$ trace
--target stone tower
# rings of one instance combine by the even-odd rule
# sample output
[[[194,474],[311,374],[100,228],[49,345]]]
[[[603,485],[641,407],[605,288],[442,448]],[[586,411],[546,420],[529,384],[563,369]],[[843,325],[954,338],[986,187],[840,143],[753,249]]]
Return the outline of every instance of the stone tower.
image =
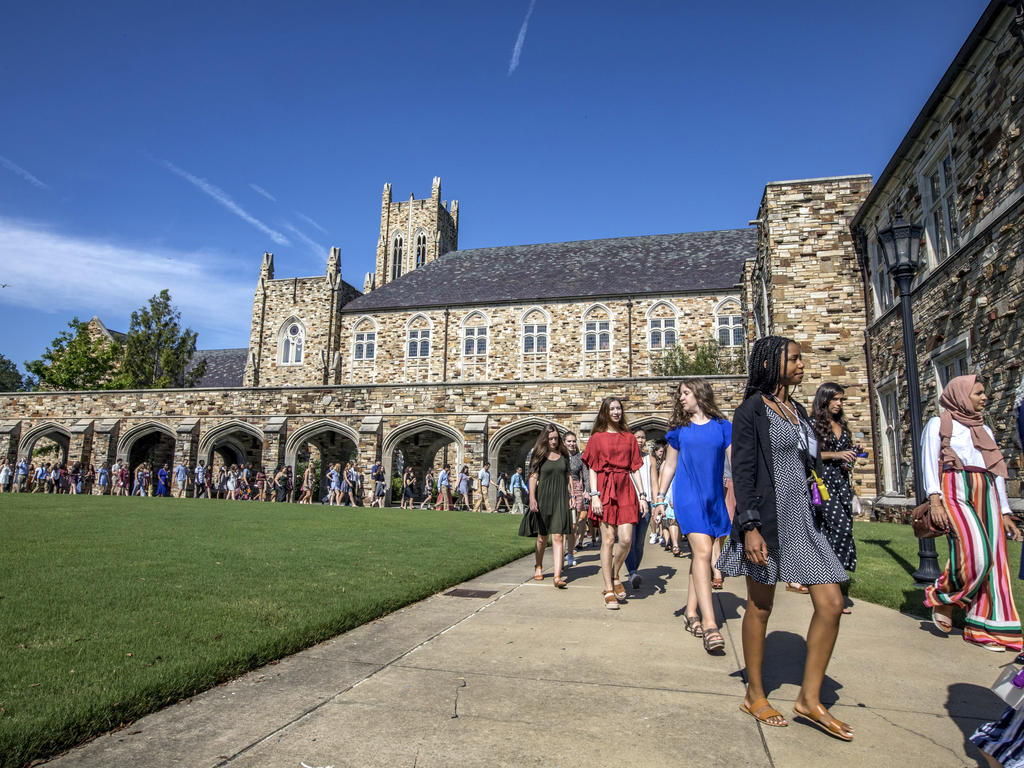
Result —
[[[391,183],[384,184],[382,200],[380,231],[377,247],[375,272],[367,273],[364,283],[364,292],[368,292],[436,259],[458,247],[458,202],[453,200],[449,205],[441,199],[441,177],[434,177],[430,198],[416,200],[412,194],[407,202],[392,202]]]

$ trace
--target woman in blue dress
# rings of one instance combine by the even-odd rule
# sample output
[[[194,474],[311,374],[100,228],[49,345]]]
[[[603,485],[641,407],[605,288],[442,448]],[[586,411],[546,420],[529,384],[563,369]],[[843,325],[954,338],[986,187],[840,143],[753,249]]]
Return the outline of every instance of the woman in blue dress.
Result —
[[[730,532],[731,523],[725,502],[723,478],[725,462],[731,447],[731,425],[717,407],[711,387],[704,379],[684,379],[673,396],[673,411],[666,439],[669,447],[660,475],[658,501],[663,504],[670,485],[674,483],[672,504],[680,532],[686,536],[692,552],[688,596],[685,614],[686,627],[694,636],[703,638],[704,647],[708,654],[723,651],[725,643],[717,624],[712,601],[712,551],[714,540]]]

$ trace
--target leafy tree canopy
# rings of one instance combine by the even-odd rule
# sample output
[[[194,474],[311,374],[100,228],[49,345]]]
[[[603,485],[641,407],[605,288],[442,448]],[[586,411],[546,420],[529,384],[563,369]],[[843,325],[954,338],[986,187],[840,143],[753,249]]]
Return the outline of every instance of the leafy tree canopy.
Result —
[[[678,345],[667,352],[654,366],[656,375],[674,377],[712,375],[740,374],[745,372],[742,350],[735,351],[721,347],[715,338],[709,337],[699,343],[691,355],[683,345]]]
[[[38,360],[26,362],[24,367],[37,379],[39,388],[57,390],[84,390],[113,388],[112,378],[121,352],[121,346],[101,337],[93,338],[89,331],[89,325],[75,317],[68,323],[68,329],[61,332]]]
[[[202,362],[186,375],[187,370],[195,351],[197,334],[189,328],[182,330],[180,323],[181,313],[172,305],[169,291],[164,289],[149,300],[148,306],[132,313],[130,327],[124,343],[124,353],[116,383],[119,389],[141,389],[192,386],[205,374],[206,362]]]
[[[26,387],[22,376],[15,363],[0,353],[0,391],[6,392],[23,391]]]

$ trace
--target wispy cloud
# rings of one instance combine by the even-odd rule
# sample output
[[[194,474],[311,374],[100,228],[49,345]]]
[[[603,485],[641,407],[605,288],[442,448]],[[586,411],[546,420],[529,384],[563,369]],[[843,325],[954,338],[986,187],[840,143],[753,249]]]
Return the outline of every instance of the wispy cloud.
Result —
[[[9,285],[0,292],[0,304],[49,313],[77,314],[82,320],[98,314],[109,327],[125,331],[129,314],[162,289],[169,288],[174,304],[181,310],[183,323],[199,332],[200,348],[245,345],[251,316],[252,288],[258,273],[258,260],[252,260],[251,274],[238,275],[238,260],[213,251],[187,251],[141,246],[63,234],[45,225],[0,218],[0,250],[4,255],[3,281]],[[60,277],[52,276],[51,265],[59,262]]]
[[[313,240],[304,233],[286,221],[283,226],[311,249],[315,255],[322,258],[326,258],[327,249],[322,245]]]
[[[249,187],[264,197],[273,202],[277,202],[277,199],[266,190],[260,186],[250,182]]]
[[[305,215],[300,212],[296,211],[295,214],[301,219],[311,225],[324,234],[328,234],[327,230],[325,229],[315,221],[311,218]]]
[[[535,6],[536,0],[530,0],[530,4],[528,10],[518,34],[514,47],[508,70],[509,77],[518,68],[521,54],[527,32],[528,25]]]
[[[41,189],[49,189],[48,185],[35,176],[6,157],[0,156],[0,165],[19,176],[29,183]]]
[[[198,177],[180,168],[168,161],[162,161],[163,165],[172,172],[191,183],[228,210],[267,235],[276,243],[280,245],[290,245],[289,241],[283,234],[272,229],[239,206],[226,192],[204,179]]]

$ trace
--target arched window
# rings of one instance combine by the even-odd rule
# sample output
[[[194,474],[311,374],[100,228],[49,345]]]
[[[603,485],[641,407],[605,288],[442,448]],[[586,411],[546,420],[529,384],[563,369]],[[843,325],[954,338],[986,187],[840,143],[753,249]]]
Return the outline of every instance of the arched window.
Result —
[[[415,244],[416,264],[416,268],[419,268],[425,265],[427,253],[427,240],[426,233],[421,231],[417,234]]]
[[[609,309],[603,305],[594,305],[582,315],[582,336],[583,346],[581,360],[580,376],[604,376],[612,374],[612,317]]]
[[[419,316],[409,323],[407,334],[407,357],[411,360],[424,360],[430,357],[430,329],[429,324],[425,317]]]
[[[584,347],[586,352],[605,351],[609,350],[611,345],[610,320],[597,317],[596,318],[585,321]]]
[[[733,348],[742,347],[744,343],[744,337],[743,318],[739,302],[734,299],[728,299],[720,304],[716,311],[716,319],[717,339],[720,347]]]
[[[676,346],[678,340],[677,331],[677,318],[674,308],[665,303],[661,302],[652,307],[648,314],[648,329],[649,349],[653,351],[667,350]]]
[[[482,314],[475,312],[466,319],[463,330],[463,356],[467,358],[486,356],[488,344],[488,328],[486,319]]]
[[[366,361],[371,361],[375,359],[376,345],[376,328],[369,319],[364,319],[355,325],[353,352],[353,358],[355,362]]]
[[[396,234],[392,242],[392,249],[391,280],[397,280],[402,274],[402,265],[404,250],[404,243],[402,234]]]
[[[548,328],[547,319],[539,312],[533,312],[524,319],[523,328],[523,354],[546,354],[548,346]]]
[[[297,318],[292,317],[284,323],[279,333],[278,342],[278,363],[282,365],[299,365],[303,362],[304,340],[305,332],[302,324]]]

